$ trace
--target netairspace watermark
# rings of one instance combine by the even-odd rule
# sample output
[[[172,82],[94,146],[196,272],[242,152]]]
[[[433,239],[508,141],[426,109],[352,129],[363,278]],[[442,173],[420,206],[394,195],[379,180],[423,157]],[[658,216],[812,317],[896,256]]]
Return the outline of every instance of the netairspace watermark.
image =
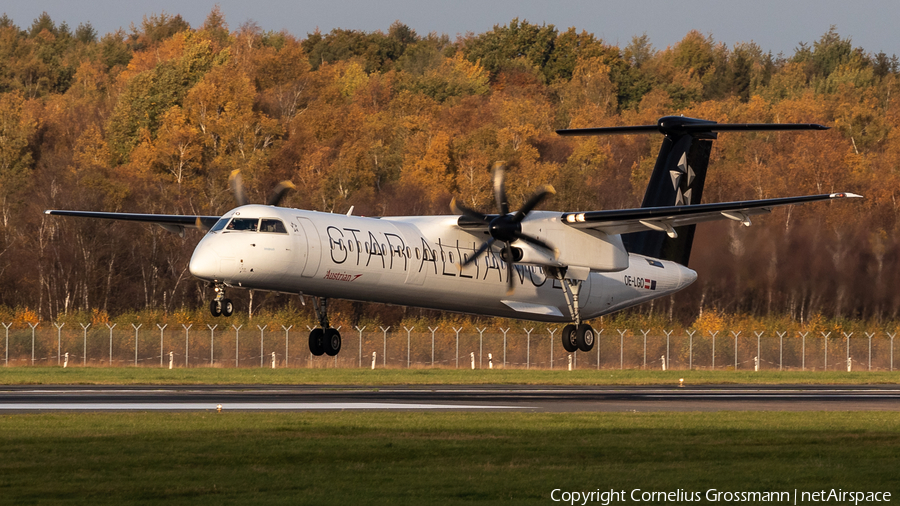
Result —
[[[796,489],[792,491],[724,491],[716,489],[710,489],[703,491],[692,491],[679,489],[675,491],[653,491],[634,489],[630,491],[622,490],[567,491],[555,488],[550,495],[552,501],[566,504],[586,506],[591,503],[606,506],[616,503],[657,503],[672,502],[681,504],[690,502],[707,503],[782,503],[795,505],[825,503],[852,504],[887,503],[891,502],[891,492],[882,492],[846,491],[842,489],[835,489],[812,491],[801,491]]]

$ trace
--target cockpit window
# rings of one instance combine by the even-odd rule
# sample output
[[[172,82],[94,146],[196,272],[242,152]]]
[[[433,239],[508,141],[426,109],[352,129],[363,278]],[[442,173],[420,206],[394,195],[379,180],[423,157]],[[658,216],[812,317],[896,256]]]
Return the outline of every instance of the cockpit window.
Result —
[[[257,231],[257,227],[259,220],[258,218],[235,218],[226,226],[226,231],[250,231],[254,232]]]
[[[230,218],[220,218],[215,224],[209,231],[210,233],[215,232],[217,232],[225,228],[226,224],[228,223]]]
[[[261,232],[276,233],[287,234],[287,231],[282,221],[275,219],[262,219],[259,231]]]

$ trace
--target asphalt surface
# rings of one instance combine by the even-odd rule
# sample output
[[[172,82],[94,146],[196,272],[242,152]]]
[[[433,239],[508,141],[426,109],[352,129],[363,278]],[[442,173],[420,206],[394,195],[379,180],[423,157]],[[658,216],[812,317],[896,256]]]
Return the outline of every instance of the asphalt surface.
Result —
[[[651,386],[515,386],[499,385],[367,386],[282,386],[260,385],[192,386],[0,386],[0,413],[60,411],[96,412],[105,411],[201,411],[218,409],[240,411],[379,410],[432,411],[596,412],[709,411],[900,411],[900,385],[853,386],[765,385]]]

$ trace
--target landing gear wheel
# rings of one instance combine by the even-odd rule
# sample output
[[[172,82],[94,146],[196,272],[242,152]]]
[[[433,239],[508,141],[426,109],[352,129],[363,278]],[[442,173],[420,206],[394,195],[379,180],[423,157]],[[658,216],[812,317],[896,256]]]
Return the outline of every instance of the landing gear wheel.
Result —
[[[315,356],[320,356],[325,352],[324,337],[325,331],[320,328],[315,328],[310,332],[309,337],[309,348],[311,353]]]
[[[562,333],[562,344],[564,348],[567,352],[571,353],[575,352],[578,348],[577,339],[577,328],[574,324],[569,324],[564,327]]]
[[[219,317],[222,313],[222,305],[221,301],[217,300],[212,300],[209,307],[210,308],[210,312],[213,317]]]
[[[576,335],[576,340],[577,348],[584,352],[589,352],[593,348],[595,341],[595,333],[591,326],[587,324],[581,324],[577,326]]]
[[[221,304],[221,312],[222,316],[229,317],[233,314],[234,305],[230,299],[224,299]]]
[[[341,337],[339,331],[333,328],[329,328],[325,330],[324,341],[324,350],[327,355],[334,356],[338,354],[341,348]]]

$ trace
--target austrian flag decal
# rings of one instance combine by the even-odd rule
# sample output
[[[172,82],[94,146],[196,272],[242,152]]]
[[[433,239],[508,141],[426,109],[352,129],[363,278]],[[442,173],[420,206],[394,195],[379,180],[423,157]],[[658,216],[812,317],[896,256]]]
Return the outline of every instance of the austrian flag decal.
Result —
[[[645,284],[644,288],[647,289],[652,290],[656,290],[656,282],[655,280],[645,279]]]

